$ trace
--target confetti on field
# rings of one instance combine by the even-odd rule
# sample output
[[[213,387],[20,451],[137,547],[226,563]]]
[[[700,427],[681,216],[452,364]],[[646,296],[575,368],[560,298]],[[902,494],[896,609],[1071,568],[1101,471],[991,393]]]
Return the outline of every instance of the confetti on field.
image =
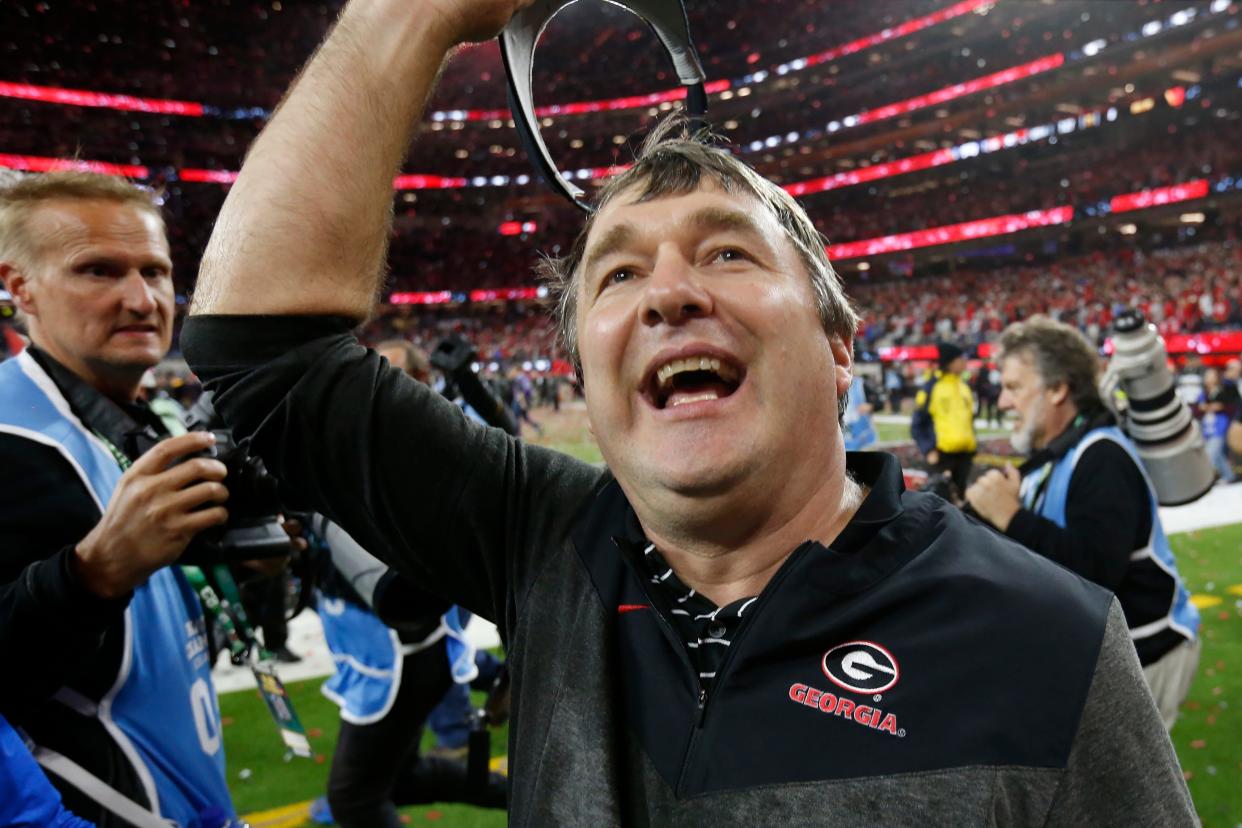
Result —
[[[1218,596],[1200,593],[1192,595],[1191,602],[1197,609],[1206,609],[1221,604],[1223,599]]]

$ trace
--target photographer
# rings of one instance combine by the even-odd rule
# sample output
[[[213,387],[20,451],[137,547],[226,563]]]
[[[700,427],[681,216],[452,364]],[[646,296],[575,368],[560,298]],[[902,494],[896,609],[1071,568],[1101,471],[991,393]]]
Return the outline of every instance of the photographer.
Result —
[[[1013,539],[1114,592],[1121,603],[1145,675],[1167,727],[1171,728],[1195,673],[1200,650],[1196,636],[1199,617],[1180,578],[1158,514],[1157,503],[1131,443],[1102,402],[1096,385],[1096,354],[1082,334],[1068,326],[1039,316],[1010,326],[1002,335],[1002,388],[1000,408],[1015,411],[1013,446],[1029,459],[1018,469],[991,470],[967,490],[966,499],[973,511]]]
[[[37,756],[72,811],[103,826],[165,823],[216,828],[232,820],[233,810],[225,779],[220,727],[199,601],[175,563],[195,534],[226,522],[224,466],[216,460],[193,456],[212,446],[213,435],[199,432],[170,438],[164,424],[139,398],[140,378],[168,351],[173,325],[174,297],[168,245],[162,218],[152,195],[120,180],[82,173],[58,173],[19,181],[0,191],[0,276],[27,323],[32,344],[23,354],[0,365],[0,461],[10,482],[0,489],[0,629],[5,630],[0,656],[14,674],[0,685],[0,712],[32,737]]]

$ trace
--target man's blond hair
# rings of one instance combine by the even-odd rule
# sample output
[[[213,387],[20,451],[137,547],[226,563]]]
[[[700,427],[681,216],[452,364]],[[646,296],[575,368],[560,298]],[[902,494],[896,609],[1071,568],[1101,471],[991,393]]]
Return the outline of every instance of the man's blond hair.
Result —
[[[39,207],[53,201],[106,201],[137,206],[148,211],[163,221],[158,192],[140,187],[123,178],[82,171],[61,171],[23,177],[0,185],[0,262],[7,262],[31,275],[41,252],[38,241],[29,231],[31,219]]]

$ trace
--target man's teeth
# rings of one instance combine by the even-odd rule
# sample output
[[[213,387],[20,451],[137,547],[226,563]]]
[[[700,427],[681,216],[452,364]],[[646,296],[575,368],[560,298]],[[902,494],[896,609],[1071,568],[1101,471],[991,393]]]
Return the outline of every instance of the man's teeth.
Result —
[[[669,399],[667,407],[671,408],[690,403],[715,400],[719,398],[718,394],[713,391],[706,392],[690,395],[676,394]]]
[[[733,378],[734,372],[730,366],[722,364],[721,360],[708,357],[692,357],[672,361],[657,370],[657,380],[660,385],[664,385],[676,374],[689,371],[710,371],[729,381]]]

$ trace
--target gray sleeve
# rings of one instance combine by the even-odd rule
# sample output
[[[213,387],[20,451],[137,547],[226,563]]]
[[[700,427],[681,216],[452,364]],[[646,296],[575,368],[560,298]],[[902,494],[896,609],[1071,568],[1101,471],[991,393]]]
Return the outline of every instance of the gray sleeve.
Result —
[[[1120,826],[1195,826],[1200,824],[1176,755],[1147,686],[1119,604],[1114,597],[1091,687],[1065,771],[1045,823],[1049,826],[1115,825]]]

